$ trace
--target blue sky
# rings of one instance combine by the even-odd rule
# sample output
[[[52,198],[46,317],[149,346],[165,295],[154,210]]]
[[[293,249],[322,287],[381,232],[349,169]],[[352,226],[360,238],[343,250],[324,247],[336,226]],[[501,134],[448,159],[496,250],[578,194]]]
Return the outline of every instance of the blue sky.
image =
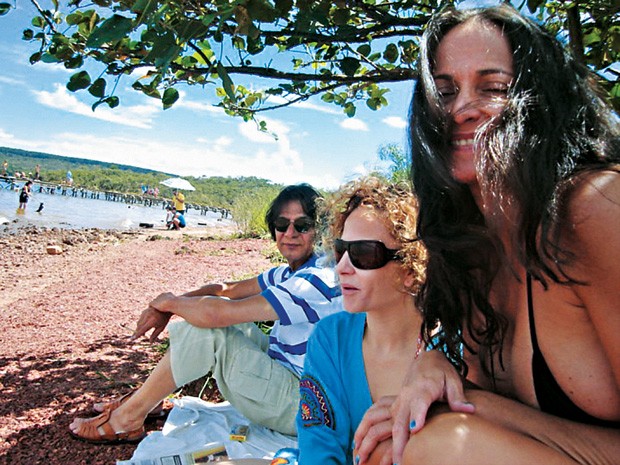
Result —
[[[37,50],[36,45],[21,40],[21,31],[29,26],[34,10],[30,2],[17,2],[18,8],[0,19],[0,146],[131,165],[186,176],[256,176],[284,184],[307,182],[321,188],[332,188],[380,165],[377,154],[379,146],[388,143],[406,144],[406,119],[413,83],[390,85],[389,105],[376,112],[370,111],[362,101],[357,106],[357,116],[347,118],[338,107],[325,104],[318,97],[289,108],[262,113],[270,129],[279,135],[277,140],[256,130],[256,125],[226,115],[215,107],[214,87],[197,88],[179,87],[181,98],[171,109],[163,111],[159,102],[131,89],[132,77],[122,80],[117,93],[121,98],[121,105],[112,111],[102,104],[94,113],[91,109],[93,99],[86,91],[71,93],[64,87],[72,72],[59,65],[42,64],[29,65],[28,57]],[[238,82],[247,85],[261,85],[257,82]]]

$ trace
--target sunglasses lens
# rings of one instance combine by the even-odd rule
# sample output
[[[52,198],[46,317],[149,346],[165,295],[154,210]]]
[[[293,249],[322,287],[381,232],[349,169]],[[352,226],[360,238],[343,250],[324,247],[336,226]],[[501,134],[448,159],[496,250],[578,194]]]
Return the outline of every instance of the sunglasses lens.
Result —
[[[394,258],[393,254],[382,242],[376,241],[355,241],[347,242],[337,238],[334,243],[334,252],[337,264],[341,259],[345,252],[348,252],[351,263],[354,267],[363,270],[369,270],[381,268]]]
[[[305,233],[307,232],[314,227],[314,224],[310,219],[306,218],[299,218],[294,221],[293,225],[297,232],[301,233]]]
[[[300,217],[292,222],[294,229],[299,233],[306,233],[314,227],[314,222],[310,219],[306,217]],[[282,217],[278,217],[274,222],[274,227],[277,231],[281,233],[285,233],[288,229],[291,222],[289,219]]]
[[[385,265],[389,260],[385,260],[385,249],[380,247],[383,244],[376,242],[358,242],[351,245],[349,249],[351,261],[354,267],[364,270],[376,269]]]
[[[284,218],[280,217],[275,220],[274,225],[275,229],[279,232],[283,233],[287,230],[290,223],[289,219]]]
[[[346,245],[343,240],[337,238],[334,242],[334,252],[336,263],[339,263],[343,256],[347,248]]]

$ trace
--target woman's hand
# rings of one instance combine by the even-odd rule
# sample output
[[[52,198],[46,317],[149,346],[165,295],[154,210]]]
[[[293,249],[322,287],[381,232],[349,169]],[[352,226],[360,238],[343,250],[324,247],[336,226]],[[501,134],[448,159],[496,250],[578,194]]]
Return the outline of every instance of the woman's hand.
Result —
[[[435,349],[421,354],[411,364],[400,392],[396,398],[387,398],[380,401],[367,412],[359,426],[355,436],[361,464],[368,457],[369,453],[378,443],[386,438],[386,426],[392,424],[391,433],[393,441],[393,463],[399,463],[405,446],[411,435],[420,430],[424,425],[429,408],[435,402],[447,402],[451,410],[456,412],[473,413],[475,408],[465,397],[461,377],[443,354]]]
[[[133,341],[143,336],[151,329],[153,330],[149,338],[149,342],[155,342],[160,333],[164,330],[172,315],[171,313],[167,313],[161,312],[155,308],[150,306],[143,311],[137,323],[136,328],[130,339]]]
[[[380,399],[367,410],[354,436],[354,448],[353,453],[354,461],[354,465],[365,463],[377,446],[391,437],[393,424],[391,407],[396,399],[396,396],[387,396]],[[388,451],[384,451],[381,461],[381,465],[385,464],[389,465],[397,462],[392,461],[392,450],[391,446]]]

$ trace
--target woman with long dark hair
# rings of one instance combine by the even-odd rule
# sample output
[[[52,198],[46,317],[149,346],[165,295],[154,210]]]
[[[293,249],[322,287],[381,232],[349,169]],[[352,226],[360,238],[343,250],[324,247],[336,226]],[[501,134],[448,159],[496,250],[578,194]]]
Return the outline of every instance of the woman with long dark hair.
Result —
[[[448,348],[445,354],[431,350],[413,361],[399,397],[382,400],[369,410],[355,437],[362,463],[377,442],[393,436],[393,454],[384,463],[423,464],[620,464],[620,173],[620,132],[617,117],[596,92],[593,75],[570,56],[554,36],[510,6],[504,6],[467,10],[446,9],[429,23],[421,45],[420,76],[412,100],[410,129],[414,186],[420,202],[418,233],[430,252],[426,280],[417,303],[424,314],[427,342],[430,330],[440,323],[439,343]]]

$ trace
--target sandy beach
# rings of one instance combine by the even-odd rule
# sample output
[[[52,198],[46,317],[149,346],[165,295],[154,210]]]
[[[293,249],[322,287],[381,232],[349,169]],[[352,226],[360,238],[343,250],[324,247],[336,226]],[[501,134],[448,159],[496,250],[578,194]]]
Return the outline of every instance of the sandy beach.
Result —
[[[176,231],[145,230],[120,232],[100,230],[52,230],[26,227],[13,234],[0,232],[0,312],[4,328],[0,336],[0,385],[3,393],[0,403],[0,464],[109,464],[131,457],[135,446],[96,446],[72,439],[66,431],[75,415],[90,416],[90,406],[94,401],[114,397],[128,391],[146,377],[161,355],[156,346],[145,340],[132,344],[127,339],[147,302],[163,291],[180,293],[208,282],[242,279],[273,266],[268,258],[269,252],[275,250],[270,241],[259,239],[225,239],[230,231],[221,229]],[[63,253],[53,255],[46,252],[49,245],[59,246]]]

